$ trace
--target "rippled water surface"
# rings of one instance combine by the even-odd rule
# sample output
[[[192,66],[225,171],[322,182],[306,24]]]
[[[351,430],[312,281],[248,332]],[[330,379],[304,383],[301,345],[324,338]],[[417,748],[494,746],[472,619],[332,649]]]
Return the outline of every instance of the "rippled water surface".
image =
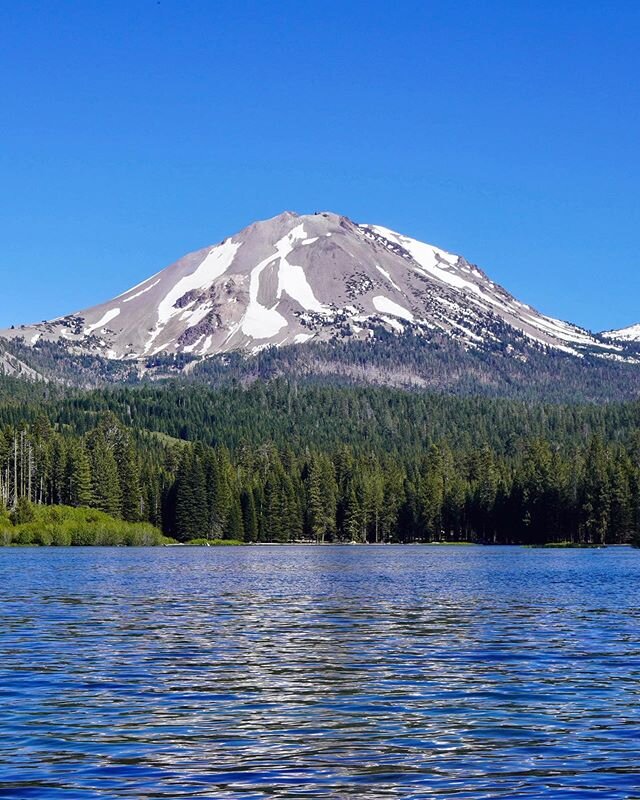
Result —
[[[640,552],[622,548],[594,551],[550,551],[515,548],[359,547],[257,547],[249,548],[89,549],[0,549],[0,798],[244,798],[291,797],[640,798]]]

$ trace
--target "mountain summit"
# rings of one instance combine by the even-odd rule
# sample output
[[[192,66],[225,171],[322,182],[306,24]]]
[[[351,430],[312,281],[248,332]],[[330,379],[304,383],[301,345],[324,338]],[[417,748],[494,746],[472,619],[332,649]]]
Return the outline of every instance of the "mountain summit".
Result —
[[[286,212],[271,219],[255,223],[218,244],[189,254],[145,281],[108,302],[46,322],[0,331],[0,335],[10,339],[21,337],[30,346],[42,339],[62,342],[71,352],[101,355],[111,359],[145,359],[161,353],[186,354],[203,357],[235,350],[254,353],[263,348],[338,338],[365,339],[382,327],[392,332],[441,332],[468,347],[479,349],[509,341],[513,336],[575,355],[588,351],[612,355],[620,348],[576,326],[546,316],[518,300],[463,257],[377,225],[358,224],[343,216],[327,212],[305,215]]]

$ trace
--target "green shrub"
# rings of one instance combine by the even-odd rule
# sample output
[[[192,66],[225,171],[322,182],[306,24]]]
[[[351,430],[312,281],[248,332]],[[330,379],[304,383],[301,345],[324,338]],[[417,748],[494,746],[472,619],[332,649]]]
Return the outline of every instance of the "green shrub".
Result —
[[[56,546],[70,546],[72,543],[72,537],[71,532],[63,527],[57,527],[53,529],[51,545]]]
[[[66,506],[40,506],[22,502],[10,516],[3,512],[0,515],[0,544],[73,546],[109,546],[118,545],[141,546],[157,546],[169,542],[158,529],[147,523],[130,523],[115,519],[103,512],[87,508],[74,508]]]

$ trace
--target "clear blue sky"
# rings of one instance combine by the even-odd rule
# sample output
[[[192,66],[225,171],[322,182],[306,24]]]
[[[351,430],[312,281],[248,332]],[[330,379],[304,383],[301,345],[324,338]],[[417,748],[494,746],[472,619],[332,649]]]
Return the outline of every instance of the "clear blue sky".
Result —
[[[640,321],[640,2],[577,0],[490,0],[401,2],[192,0],[28,1],[0,3],[0,187],[0,326],[48,318],[106,300],[193,249],[221,240],[251,222],[289,209],[304,212],[326,209],[390,227],[466,255],[522,299],[549,313],[598,330]]]

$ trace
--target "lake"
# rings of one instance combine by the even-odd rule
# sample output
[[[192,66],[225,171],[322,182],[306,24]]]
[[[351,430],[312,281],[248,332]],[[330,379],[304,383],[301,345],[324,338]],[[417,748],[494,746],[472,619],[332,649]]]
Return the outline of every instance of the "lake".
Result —
[[[640,552],[625,548],[556,551],[519,548],[405,546],[355,547],[259,546],[242,548],[81,549],[0,549],[0,798],[313,798],[371,797],[376,798],[640,798]]]

